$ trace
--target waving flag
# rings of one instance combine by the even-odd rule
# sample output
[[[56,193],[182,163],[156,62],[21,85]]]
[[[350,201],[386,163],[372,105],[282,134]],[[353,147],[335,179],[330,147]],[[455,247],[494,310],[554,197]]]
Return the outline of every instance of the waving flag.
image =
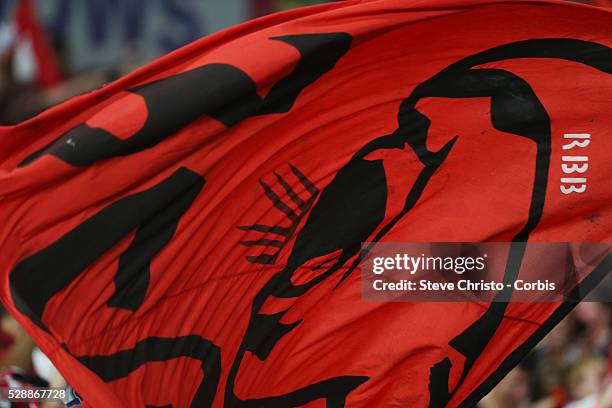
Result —
[[[361,301],[358,266],[363,256],[361,242],[510,241],[519,244],[505,271],[509,279],[519,274],[522,242],[611,242],[610,174],[612,78],[612,13],[603,9],[563,2],[459,0],[404,2],[384,0],[343,2],[295,10],[255,20],[195,42],[97,91],[73,99],[15,127],[0,130],[0,262],[3,301],[91,407],[439,407],[474,406],[575,304],[575,300],[553,303],[480,302],[380,303]],[[586,293],[612,268],[609,253],[575,288]],[[580,160],[569,164],[564,157],[569,149],[580,149]]]

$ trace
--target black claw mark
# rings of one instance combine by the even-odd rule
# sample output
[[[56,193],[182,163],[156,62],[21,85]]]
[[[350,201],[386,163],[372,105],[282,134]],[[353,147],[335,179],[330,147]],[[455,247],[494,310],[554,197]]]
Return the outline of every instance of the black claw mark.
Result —
[[[250,247],[260,246],[278,249],[272,253],[263,253],[256,256],[250,255],[245,258],[251,263],[258,264],[274,264],[279,254],[282,249],[293,235],[297,227],[304,216],[312,206],[318,195],[320,190],[298,169],[294,166],[290,164],[289,166],[292,172],[309,194],[308,199],[303,199],[285,178],[275,171],[274,174],[278,183],[282,188],[291,202],[297,206],[297,210],[292,208],[292,206],[282,198],[273,190],[271,186],[261,179],[259,181],[267,198],[271,201],[275,208],[281,211],[287,218],[291,222],[291,226],[255,224],[247,226],[236,227],[244,231],[254,231],[266,234],[273,234],[277,236],[273,238],[262,238],[250,240],[240,240],[239,244]]]
[[[255,256],[247,256],[246,258],[250,263],[259,264],[274,264],[278,255],[278,253],[274,253],[276,254],[262,254]]]
[[[312,195],[316,195],[319,193],[319,189],[301,172],[298,168],[290,164],[289,165],[289,166],[292,171],[300,181],[307,189],[310,194]]]
[[[302,210],[303,210],[305,203],[297,194],[291,187],[278,173],[274,172],[275,175],[279,184],[283,187],[287,194],[296,205]]]
[[[291,227],[274,226],[270,226],[259,224],[254,224],[249,226],[238,226],[239,229],[247,231],[251,230],[254,231],[267,233],[271,233],[284,236],[286,237],[290,237],[292,233]]]
[[[270,186],[265,183],[261,178],[259,182],[263,188],[265,193],[268,198],[273,204],[274,206],[282,212],[291,220],[295,222],[299,217],[297,213],[292,209],[272,190]]]
[[[281,248],[284,243],[283,241],[268,239],[263,238],[261,239],[246,241],[240,241],[239,243],[246,246],[267,246],[272,247]]]

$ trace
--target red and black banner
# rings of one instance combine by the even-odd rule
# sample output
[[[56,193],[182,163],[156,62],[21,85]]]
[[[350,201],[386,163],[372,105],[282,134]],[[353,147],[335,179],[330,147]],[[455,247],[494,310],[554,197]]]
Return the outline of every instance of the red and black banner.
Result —
[[[91,407],[472,407],[612,268],[610,254],[576,284],[576,292],[561,303],[512,303],[513,290],[500,290],[494,302],[382,303],[362,301],[358,268],[367,251],[362,242],[511,242],[503,280],[517,279],[527,242],[612,242],[611,188],[612,12],[567,2],[525,1],[437,0],[410,3],[383,0],[343,2],[295,10],[259,19],[197,41],[103,88],[64,103],[18,126],[0,129],[0,263],[2,300]]]

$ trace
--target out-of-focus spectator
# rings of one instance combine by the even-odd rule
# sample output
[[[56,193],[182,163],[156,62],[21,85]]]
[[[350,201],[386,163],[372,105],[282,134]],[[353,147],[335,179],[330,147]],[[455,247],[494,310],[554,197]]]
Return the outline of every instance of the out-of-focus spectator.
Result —
[[[533,356],[536,360],[534,375],[532,382],[532,391],[544,397],[539,402],[539,407],[543,408],[548,407],[562,407],[569,399],[569,394],[566,388],[566,383],[567,374],[571,367],[572,362],[576,360],[580,354],[580,350],[573,342],[573,335],[575,328],[575,319],[571,315],[558,324],[542,342],[533,354]]]
[[[24,390],[42,387],[56,387],[65,388],[66,384],[64,380],[46,357],[35,345],[33,341],[21,325],[1,307],[0,315],[0,388],[5,390],[8,388]],[[34,402],[21,402],[11,401],[4,395],[0,395],[0,408],[59,408],[65,406],[60,402],[56,401]]]
[[[518,366],[509,373],[497,386],[494,390],[481,401],[478,408],[527,408],[529,405],[528,393],[529,389],[529,377],[527,372],[522,366]]]
[[[579,304],[572,313],[553,329],[528,357],[517,373],[513,372],[496,387],[483,401],[483,408],[504,408],[508,406],[535,408],[612,408],[612,336],[611,305],[607,303],[585,302]],[[524,382],[529,384],[529,391],[525,393]],[[512,401],[519,405],[507,405]]]
[[[22,326],[7,312],[2,308],[0,315],[0,335],[4,338],[2,346],[0,361],[0,368],[15,366],[26,372],[32,372],[33,368],[31,356],[36,345]]]
[[[609,386],[605,380],[605,361],[601,358],[589,357],[578,362],[573,366],[568,378],[568,388],[574,401],[566,405],[566,408],[604,408],[602,405],[602,399],[608,391],[606,390]]]
[[[586,350],[599,355],[604,355],[608,352],[608,348],[611,340],[610,317],[610,308],[606,304],[591,302],[587,302],[577,305],[575,314],[578,321],[584,328],[584,337],[583,346]]]

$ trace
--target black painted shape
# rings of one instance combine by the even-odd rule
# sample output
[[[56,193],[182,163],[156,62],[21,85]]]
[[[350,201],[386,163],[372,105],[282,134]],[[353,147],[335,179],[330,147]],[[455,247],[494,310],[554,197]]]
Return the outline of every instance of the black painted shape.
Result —
[[[466,71],[458,72],[452,71],[439,75],[420,85],[416,88],[410,101],[403,102],[403,106],[407,108],[413,106],[412,101],[424,97],[470,98],[479,97],[491,97],[491,119],[494,127],[501,131],[512,134],[527,137],[535,141],[544,140],[549,130],[549,123],[548,114],[527,82],[515,75],[507,71],[498,69],[471,69]]]
[[[285,237],[291,237],[291,227],[275,226],[271,226],[260,224],[254,224],[247,226],[238,226],[239,229],[246,231],[254,231],[266,233],[271,233],[284,236]]]
[[[408,194],[402,211],[382,227],[371,241],[376,243],[413,208],[433,175],[445,160],[457,138],[452,139],[438,152],[429,151],[426,144],[430,120],[416,109],[417,102],[424,97],[443,97],[458,98],[491,97],[491,118],[495,129],[528,138],[536,143],[537,148],[531,205],[525,226],[514,238],[504,278],[505,283],[516,279],[524,253],[524,243],[541,218],[544,204],[550,160],[550,117],[527,82],[508,71],[495,69],[473,69],[473,67],[489,62],[514,58],[561,56],[609,72],[612,60],[608,47],[577,40],[550,40],[534,40],[505,45],[467,58],[452,65],[418,86],[409,97],[402,102],[398,116],[398,129],[390,135],[383,136],[370,142],[356,153],[351,160],[322,192],[303,228],[299,231],[286,268],[273,277],[260,291],[253,302],[251,320],[244,338],[269,336],[272,330],[260,321],[260,310],[269,297],[297,297],[341,268],[348,259],[358,251],[363,232],[367,239],[383,219],[371,225],[366,224],[360,229],[343,221],[349,218],[343,211],[342,198],[355,196],[367,177],[380,172],[383,176],[370,187],[370,201],[353,200],[350,209],[356,213],[363,211],[364,216],[376,219],[382,210],[376,208],[375,201],[379,190],[387,188],[381,163],[370,169],[371,174],[360,178],[360,169],[366,155],[379,149],[402,149],[408,144],[425,166]],[[452,391],[447,388],[451,367],[450,359],[446,358],[432,367],[430,381],[431,406],[445,406],[501,324],[512,290],[502,290],[483,316],[450,343],[467,357],[459,383]],[[307,261],[339,249],[343,250],[337,262],[326,271],[304,285],[294,286],[291,282],[292,273]],[[234,382],[247,347],[243,342],[235,359],[226,384],[226,404],[232,407],[248,406],[233,393]],[[354,270],[369,249],[364,249],[341,279],[339,285]],[[347,231],[345,240],[337,229]],[[338,199],[325,202],[325,198],[334,196]],[[325,225],[320,219],[328,220],[329,224]]]
[[[296,212],[289,207],[261,178],[259,182],[264,190],[265,194],[275,207],[283,213],[290,221],[294,223],[298,220],[299,216]]]
[[[417,99],[428,96],[467,97],[479,96],[482,84],[475,84],[474,80],[488,78],[495,82],[495,75],[502,75],[501,81],[506,83],[504,94],[498,93],[491,95],[491,111],[494,128],[530,138],[537,143],[536,169],[528,218],[524,227],[513,239],[504,278],[506,284],[517,278],[529,235],[537,226],[541,218],[544,205],[550,159],[550,120],[546,111],[528,84],[521,79],[509,73],[504,74],[498,70],[470,69],[475,66],[490,62],[515,58],[530,58],[537,57],[565,59],[587,65],[607,73],[612,73],[612,49],[598,44],[578,40],[564,39],[532,40],[504,45],[467,58],[452,65],[416,88],[412,96],[403,102],[402,109],[414,109]],[[466,357],[460,380],[452,393],[445,392],[445,389],[430,390],[430,399],[441,407],[445,405],[462,383],[473,365],[500,326],[512,294],[512,289],[504,289],[496,295],[496,300],[478,320],[451,341],[450,345]],[[430,384],[448,383],[449,374],[432,368]],[[446,395],[446,399],[442,401],[438,395]]]
[[[255,297],[249,324],[226,383],[225,405],[229,407],[248,407],[260,400],[240,400],[234,393],[234,383],[242,360],[246,352],[253,352],[259,359],[265,360],[279,340],[298,325],[300,321],[289,324],[279,324],[283,313],[268,315],[259,312],[268,298],[294,298],[302,295],[334,273],[351,257],[359,251],[361,244],[384,219],[387,199],[387,185],[381,159],[372,161],[356,158],[337,173],[332,182],[320,195],[299,232],[285,268],[271,278]],[[337,260],[331,267],[305,283],[294,285],[291,281],[292,276],[296,270],[306,262],[321,256],[330,255],[338,251]],[[303,390],[298,390],[283,396],[293,402]],[[312,393],[306,402],[322,397]],[[297,406],[295,405],[262,405],[260,406]]]
[[[291,164],[288,165],[293,173],[306,188],[309,193],[313,196],[318,194],[319,190],[312,181],[311,181],[296,167]]]
[[[284,241],[270,239],[260,238],[262,239],[251,240],[247,240],[239,241],[240,244],[247,246],[264,246],[269,247],[280,248],[284,245]]]
[[[325,399],[327,408],[341,408],[345,407],[347,397],[353,390],[368,380],[370,378],[363,376],[340,376],[312,384],[290,393],[278,396],[274,396],[265,398],[252,399],[244,401],[238,400],[233,403],[224,405],[228,408],[285,408],[298,407],[304,405],[309,402],[319,399]]]
[[[247,261],[251,263],[258,264],[265,264],[269,265],[274,264],[278,256],[278,252],[277,252],[273,254],[265,254],[254,255],[256,256],[250,255],[246,256]]]
[[[109,382],[124,378],[143,365],[153,362],[165,362],[175,358],[186,357],[201,361],[201,365],[204,376],[191,402],[190,407],[197,408],[204,408],[211,407],[215,397],[221,374],[221,352],[218,346],[208,340],[196,335],[189,335],[172,338],[149,337],[138,342],[133,348],[120,351],[110,355],[78,356],[77,360],[95,373],[105,382]]]
[[[537,145],[536,168],[530,207],[527,221],[524,227],[514,238],[504,276],[504,283],[512,282],[517,278],[524,252],[526,240],[541,218],[544,203],[550,159],[550,120],[546,111],[527,83],[515,75],[504,70],[472,69],[464,72],[445,71],[417,87],[413,94],[418,95],[409,102],[405,101],[402,107],[414,107],[417,99],[427,96],[444,96],[454,98],[491,96],[491,115],[493,126],[498,130],[532,139]],[[506,288],[496,295],[496,302],[492,303],[484,314],[468,328],[451,341],[450,345],[466,357],[459,384],[461,383],[502,322],[507,305],[512,295],[512,289]],[[446,395],[447,400],[453,396],[446,388],[430,392],[430,398],[436,403],[432,407],[445,406],[448,401],[443,401],[440,395]],[[448,384],[449,373],[431,369],[430,384]]]
[[[299,197],[299,196],[282,176],[275,172],[275,176],[278,182],[283,188],[286,193],[293,203],[297,205],[300,211],[304,211],[306,207],[306,202]]]
[[[449,398],[448,382],[444,380],[449,379],[450,372],[452,365],[449,358],[446,358],[431,367],[430,371],[429,394],[430,395],[429,408],[444,408]]]
[[[150,275],[150,266],[153,257],[170,242],[175,232],[181,217],[185,214],[204,186],[204,181],[202,178],[195,186],[174,200],[171,206],[163,208],[152,217],[141,224],[132,243],[119,259],[119,268],[114,278],[115,286],[115,292],[107,302],[107,306],[127,309],[134,311],[140,307],[144,300],[149,285]]]
[[[462,354],[465,358],[462,374],[460,378],[459,385],[461,383],[482,352],[493,337],[501,324],[509,301],[513,291],[506,286],[510,283],[517,279],[527,242],[512,242],[509,251],[509,258],[506,267],[504,278],[504,285],[506,289],[499,292],[496,296],[497,299],[488,307],[484,314],[465,330],[450,341],[449,345]],[[450,373],[434,372],[432,369],[430,382],[439,384],[444,382],[448,383]],[[439,399],[439,395],[430,394],[430,397]],[[444,374],[445,378],[435,378],[435,376]],[[453,395],[447,392],[448,399]]]
[[[292,108],[300,92],[334,67],[337,62],[350,48],[352,37],[347,33],[340,32],[334,33],[290,35],[275,37],[271,39],[289,44],[299,51],[301,57],[290,76],[282,79],[272,87],[265,99],[262,106],[257,113],[257,115],[287,112]]]
[[[245,72],[229,64],[209,64],[127,90],[144,98],[149,113],[142,128],[126,140],[119,139],[104,130],[81,124],[68,131],[50,144],[26,158],[19,166],[25,166],[45,154],[53,155],[74,166],[86,166],[102,159],[128,155],[154,146],[163,140],[199,118],[207,115],[230,127],[251,116],[286,112],[292,107],[301,91],[331,69],[350,47],[351,37],[344,33],[294,35],[272,38],[296,47],[301,57],[293,71],[274,85],[266,97],[262,98],[258,95],[255,82]]]
[[[315,201],[320,190],[301,172],[295,166],[289,165],[293,174],[306,189],[309,195],[304,201],[287,181],[287,180],[275,172],[276,179],[286,193],[290,201],[297,205],[297,210],[293,209],[289,202],[285,202],[267,183],[260,179],[259,182],[262,187],[267,198],[273,206],[284,214],[290,223],[289,227],[277,225],[272,226],[260,224],[256,224],[248,226],[238,226],[238,228],[244,231],[254,231],[268,234],[280,235],[282,239],[277,239],[263,238],[252,240],[240,240],[239,244],[251,247],[256,246],[263,246],[277,249],[272,253],[264,253],[257,255],[247,255],[246,258],[249,262],[257,264],[274,264],[280,252],[293,235],[300,222],[307,213]]]
[[[263,361],[267,358],[276,344],[284,335],[288,333],[300,324],[301,319],[291,324],[284,324],[279,322],[286,313],[285,311],[272,315],[258,315],[254,318],[258,320],[252,324],[262,328],[258,332],[252,331],[247,334],[244,339],[245,349],[251,352]]]
[[[611,50],[608,46],[590,41],[568,38],[545,38],[543,39],[532,39],[510,43],[489,49],[465,58],[450,65],[441,72],[454,71],[469,69],[484,64],[504,60],[532,58],[542,58],[561,59],[586,65],[606,73],[612,73],[612,61],[609,57]]]
[[[411,209],[425,184],[418,188],[419,181],[427,181],[445,156],[438,152],[429,152],[426,147],[427,128],[430,121],[414,108],[421,98],[434,96],[455,98],[478,97],[491,97],[491,114],[494,127],[500,130],[529,138],[537,143],[536,169],[530,209],[526,225],[514,238],[512,262],[507,265],[504,281],[509,282],[516,278],[524,252],[520,242],[527,240],[531,231],[537,226],[543,210],[550,158],[550,120],[546,111],[527,83],[512,73],[503,70],[481,69],[469,69],[473,66],[499,60],[514,58],[533,57],[536,48],[546,49],[546,56],[555,55],[549,51],[561,45],[563,55],[574,61],[585,63],[605,72],[610,72],[610,48],[582,41],[562,40],[534,40],[511,44],[487,51],[454,64],[418,86],[408,98],[403,101],[398,117],[399,128],[394,134],[380,138],[366,145],[358,154],[364,155],[383,145],[396,147],[408,143],[426,166],[407,198],[404,210],[381,230],[372,241],[376,242]],[[484,315],[456,339],[452,344],[465,352],[467,357],[460,383],[501,323],[507,304],[502,302],[510,299],[512,290],[503,290],[497,296],[498,303],[493,303]],[[448,378],[434,378],[443,373],[439,370],[433,370],[430,384],[448,384]],[[346,279],[364,257],[365,249],[341,279]],[[446,402],[439,402],[439,395],[453,396],[445,388],[438,390],[432,398],[443,406]]]
[[[287,262],[290,271],[286,273],[289,278],[296,268],[315,258],[338,251],[351,252],[360,248],[361,242],[365,241],[382,221],[385,213],[387,201],[387,188],[385,172],[381,160],[372,161],[357,159],[340,169],[330,184],[323,190],[308,217],[307,221],[297,234],[294,246]]]
[[[68,286],[93,263],[108,250],[131,232],[145,224],[161,226],[155,219],[161,215],[168,221],[172,221],[172,215],[182,211],[187,201],[191,202],[204,185],[204,179],[198,174],[186,168],[180,168],[163,181],[147,190],[126,197],[115,202],[94,215],[47,247],[20,262],[10,273],[10,289],[14,304],[20,312],[27,316],[43,330],[47,330],[41,319],[47,302],[56,294]],[[121,287],[117,290],[121,293],[130,293],[129,289]],[[123,279],[121,283],[132,284]]]

